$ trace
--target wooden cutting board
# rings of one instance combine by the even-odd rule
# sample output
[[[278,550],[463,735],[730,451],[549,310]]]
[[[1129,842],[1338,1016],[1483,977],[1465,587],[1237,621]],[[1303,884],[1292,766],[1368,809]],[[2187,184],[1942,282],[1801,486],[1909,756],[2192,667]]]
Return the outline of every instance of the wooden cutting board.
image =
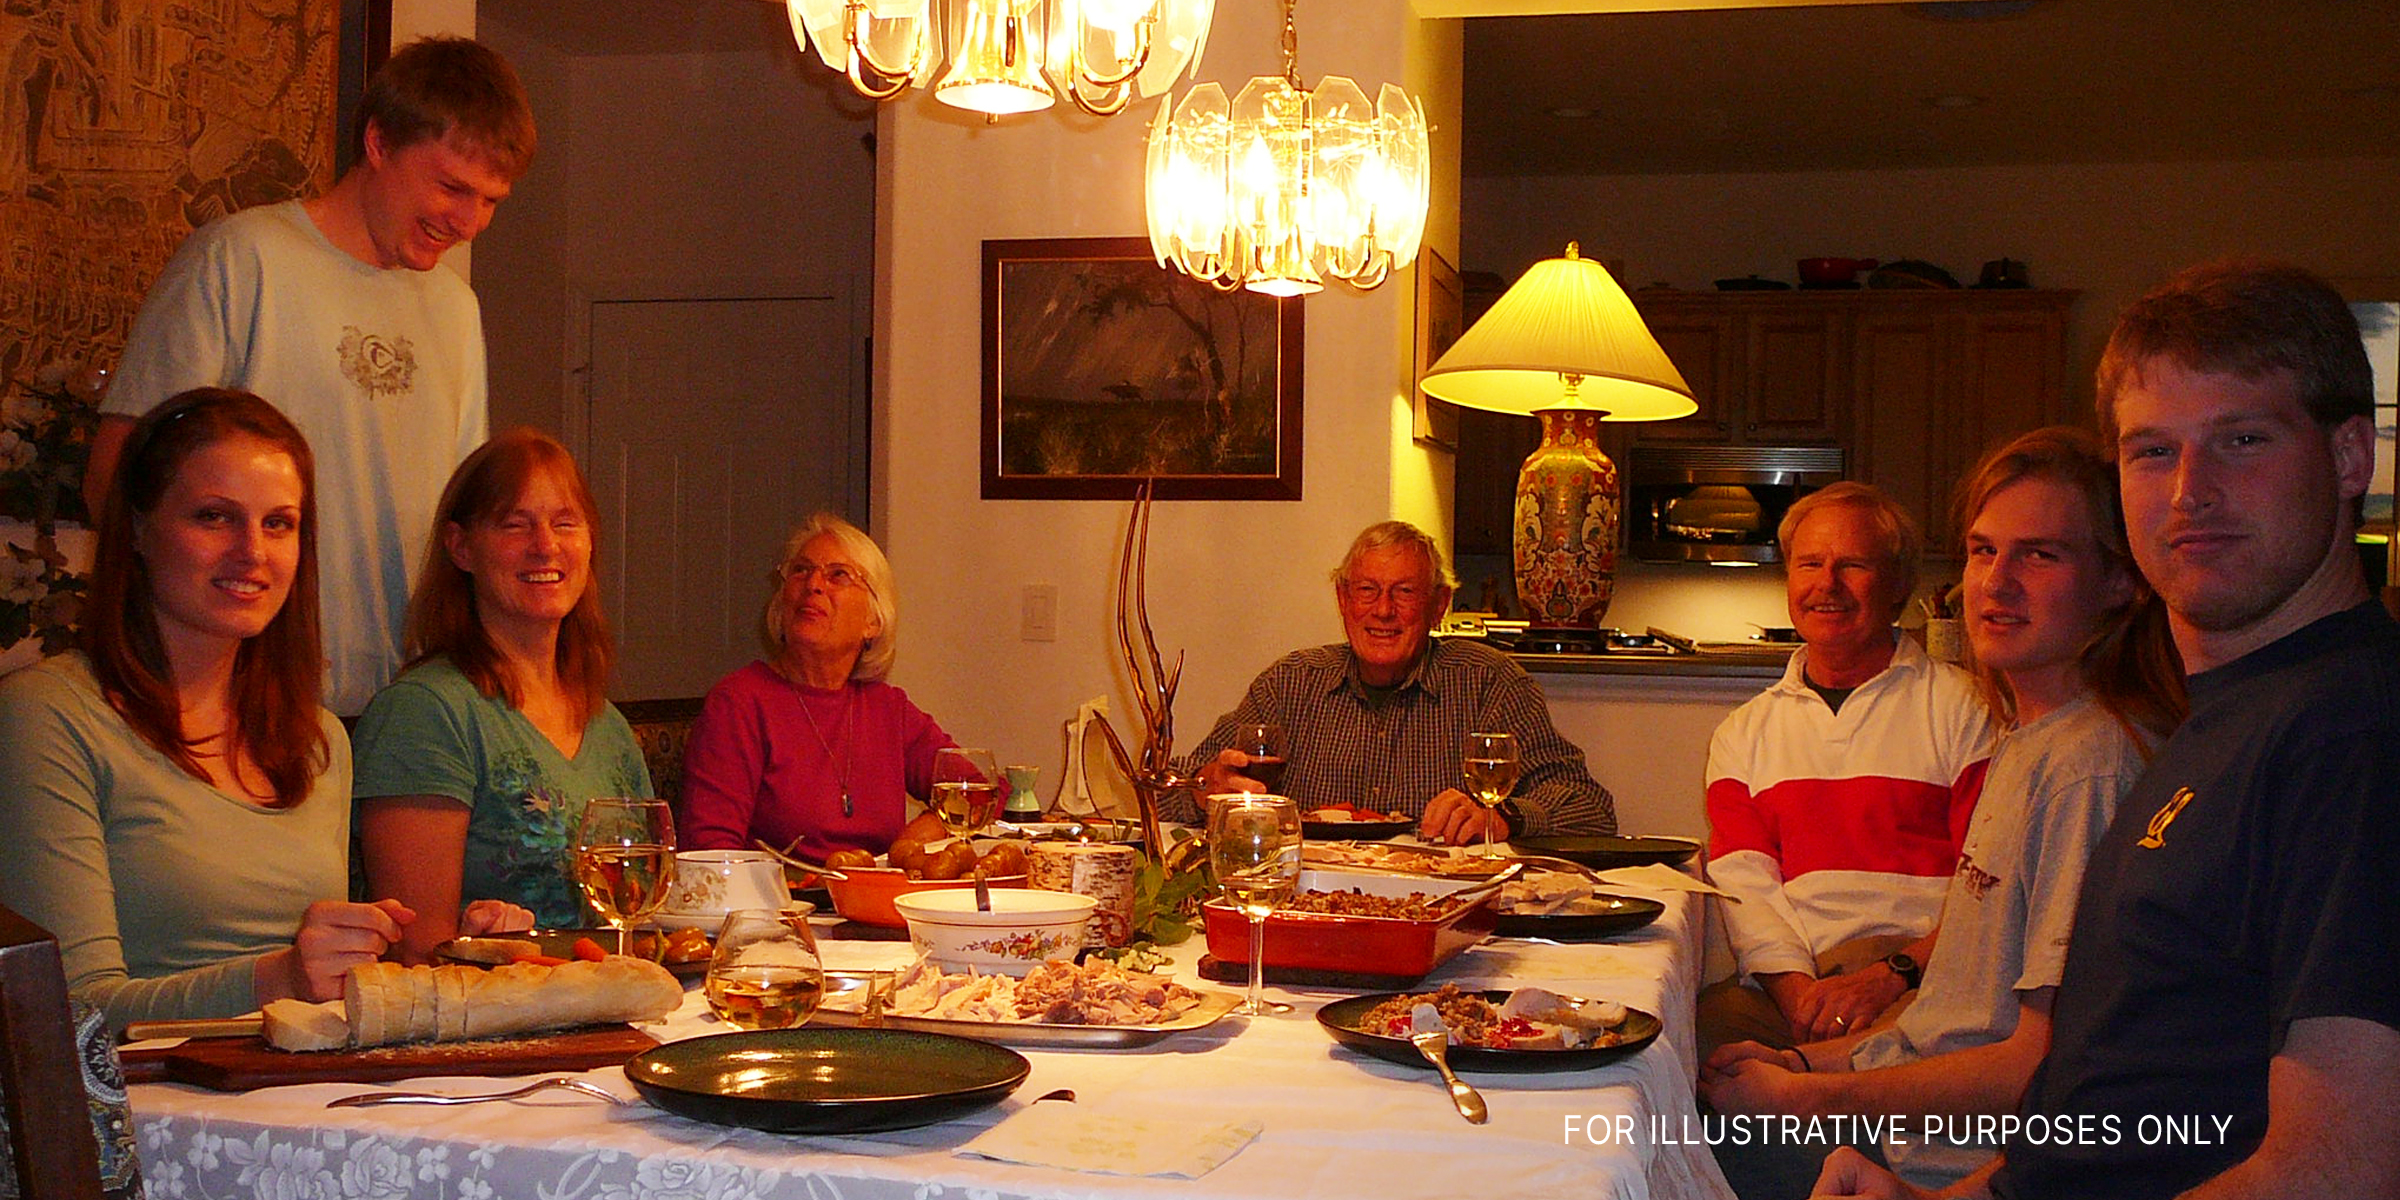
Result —
[[[244,1091],[262,1087],[321,1082],[379,1082],[442,1074],[504,1076],[554,1071],[576,1071],[619,1065],[659,1043],[630,1025],[616,1024],[533,1036],[448,1043],[417,1043],[359,1050],[298,1053],[274,1050],[259,1037],[193,1039],[164,1049],[127,1051],[122,1055],[128,1083],[170,1081],[187,1083],[219,1091]]]

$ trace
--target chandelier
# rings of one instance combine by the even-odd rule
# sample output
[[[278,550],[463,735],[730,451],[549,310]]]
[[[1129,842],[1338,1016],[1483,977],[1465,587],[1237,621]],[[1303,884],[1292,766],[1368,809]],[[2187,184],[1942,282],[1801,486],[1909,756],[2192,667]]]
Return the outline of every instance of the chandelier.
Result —
[[[795,39],[869,98],[883,101],[930,82],[937,100],[996,117],[1049,108],[1062,93],[1088,114],[1111,116],[1136,98],[1165,92],[1199,58],[1213,14],[1214,0],[785,0]],[[940,55],[936,45],[948,47],[946,72]]]
[[[1426,126],[1421,106],[1397,85],[1384,84],[1374,105],[1351,79],[1329,75],[1313,91],[1300,84],[1292,0],[1283,0],[1283,77],[1253,77],[1230,104],[1215,82],[1196,84],[1170,113],[1164,105],[1149,132],[1145,178],[1147,227],[1156,260],[1229,291],[1241,287],[1281,297],[1320,291],[1327,275],[1364,291],[1413,261],[1419,247],[1428,203],[1429,173]]]

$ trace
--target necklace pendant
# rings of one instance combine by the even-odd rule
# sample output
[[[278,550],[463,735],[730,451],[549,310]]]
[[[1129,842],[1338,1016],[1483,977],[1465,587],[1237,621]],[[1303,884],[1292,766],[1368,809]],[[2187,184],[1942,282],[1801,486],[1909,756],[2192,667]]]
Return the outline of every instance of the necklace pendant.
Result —
[[[841,793],[841,804],[843,815],[850,818],[855,815],[852,797],[848,790],[844,789]]]

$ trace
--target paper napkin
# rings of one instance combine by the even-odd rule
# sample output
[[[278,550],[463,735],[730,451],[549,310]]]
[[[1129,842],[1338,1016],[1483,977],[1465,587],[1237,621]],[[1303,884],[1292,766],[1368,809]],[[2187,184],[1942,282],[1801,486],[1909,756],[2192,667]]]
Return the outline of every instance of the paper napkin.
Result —
[[[1600,872],[1601,883],[1700,893],[1724,897],[1738,902],[1738,898],[1711,885],[1675,869],[1661,864],[1649,864],[1640,866],[1621,868]]]
[[[1231,1158],[1263,1131],[1259,1121],[1231,1123],[1197,1122],[1153,1116],[1127,1116],[1086,1109],[1071,1103],[1037,1103],[1028,1106],[961,1147],[956,1153],[1016,1163],[1126,1176],[1173,1176],[1195,1180]]]

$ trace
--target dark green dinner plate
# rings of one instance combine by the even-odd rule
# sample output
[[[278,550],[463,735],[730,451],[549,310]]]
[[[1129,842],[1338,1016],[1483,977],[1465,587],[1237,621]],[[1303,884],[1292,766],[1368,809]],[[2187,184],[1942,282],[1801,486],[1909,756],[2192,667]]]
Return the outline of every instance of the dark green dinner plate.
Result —
[[[1417,828],[1416,820],[1403,818],[1383,821],[1320,821],[1303,819],[1303,840],[1311,842],[1344,840],[1353,841],[1382,841],[1412,832]]]
[[[1454,1070],[1526,1073],[1574,1070],[1600,1066],[1639,1052],[1657,1038],[1663,1026],[1655,1015],[1632,1009],[1619,1031],[1626,1039],[1616,1046],[1567,1049],[1502,1050],[1452,1045],[1446,1054]],[[1411,993],[1387,992],[1357,996],[1330,1003],[1319,1010],[1315,1019],[1338,1043],[1396,1064],[1433,1070],[1432,1064],[1407,1039],[1365,1032],[1357,1026],[1366,1013],[1386,1001]],[[1496,1005],[1505,1002],[1509,993],[1503,989],[1475,992]]]
[[[1598,870],[1652,864],[1679,864],[1691,858],[1699,849],[1698,842],[1678,837],[1561,835],[1511,838],[1510,846],[1520,852],[1558,857]]]
[[[1029,1060],[1011,1049],[949,1035],[885,1029],[805,1028],[734,1033],[675,1041],[644,1052],[626,1064],[624,1073],[646,1100],[665,1111],[703,1121],[779,1132],[842,1133],[902,1129],[938,1123],[995,1104],[1022,1084],[1030,1070]]]
[[[1665,904],[1651,899],[1597,893],[1592,899],[1601,903],[1601,911],[1548,914],[1500,914],[1493,933],[1503,936],[1538,937],[1560,940],[1583,940],[1610,936],[1646,926],[1664,912]]]

